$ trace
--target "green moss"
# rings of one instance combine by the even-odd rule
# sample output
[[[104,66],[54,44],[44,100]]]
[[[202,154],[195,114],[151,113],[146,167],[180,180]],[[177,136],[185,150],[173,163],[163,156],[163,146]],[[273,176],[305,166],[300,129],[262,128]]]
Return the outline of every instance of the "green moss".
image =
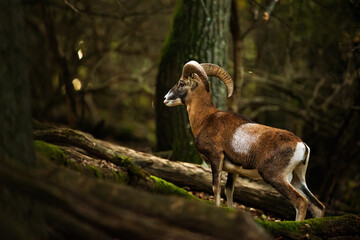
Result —
[[[148,175],[140,168],[136,166],[132,163],[130,158],[126,156],[121,155],[116,153],[114,158],[110,160],[113,162],[113,163],[126,169],[127,169],[127,173],[129,174],[129,180],[132,181],[136,181],[140,179],[146,179]]]
[[[291,221],[284,221],[278,222],[268,221],[264,220],[256,219],[257,222],[268,231],[271,232],[277,232],[285,230],[295,232],[293,233],[299,232],[301,224],[299,223],[301,222]]]
[[[43,141],[37,140],[34,141],[34,146],[36,153],[41,155],[43,158],[48,159],[57,164],[58,165],[62,165],[70,168],[77,171],[82,171],[83,167],[83,166],[74,161],[70,161],[66,156],[62,149],[55,145],[47,143]]]
[[[74,161],[70,161],[68,160],[64,163],[64,167],[65,166],[76,171],[81,171],[83,170],[84,166]]]
[[[99,179],[103,178],[103,174],[101,170],[101,169],[98,168],[92,165],[87,165],[87,168],[93,173],[96,178],[101,178]]]
[[[283,233],[286,233],[288,235],[294,236],[294,238],[301,238],[308,234],[311,239],[322,239],[318,236],[325,232],[332,232],[331,228],[338,223],[345,222],[349,219],[349,215],[342,215],[344,216],[339,216],[319,218],[315,218],[309,219],[302,221],[289,221],[275,222],[256,219],[256,222],[262,226],[266,230],[271,233],[275,236],[282,236]]]
[[[262,226],[267,232],[269,232],[276,237],[281,236],[291,236],[291,238],[302,239],[306,234],[307,233],[313,237],[310,239],[316,239],[310,232],[304,232],[304,230],[306,230],[304,221],[300,222],[292,221],[287,221],[277,222],[267,221],[256,219],[256,222]]]
[[[67,164],[68,162],[65,154],[59,147],[52,144],[47,143],[42,141],[36,140],[34,142],[34,147],[37,154],[40,154],[47,159],[49,159],[59,164]]]
[[[114,180],[116,182],[129,185],[147,185],[146,189],[153,189],[154,192],[164,194],[172,194],[192,199],[199,199],[194,196],[183,189],[176,186],[175,185],[164,180],[150,175],[132,163],[130,158],[116,153],[111,161],[125,169],[125,172],[111,171],[105,171],[93,165],[86,165],[84,166],[74,161],[68,160],[64,152],[57,146],[41,141],[34,141],[34,145],[37,153],[44,157],[44,159],[49,159],[59,165],[63,165],[74,170],[82,172],[90,176],[94,176],[97,178]],[[151,179],[154,181],[146,182]]]
[[[174,27],[179,26],[178,22],[183,21],[182,18],[183,18],[182,14],[183,4],[183,0],[181,0],[177,2],[177,6],[175,8],[174,14],[173,16],[170,30],[165,39],[162,50],[162,55],[165,56],[169,56],[176,53],[179,50],[175,47],[177,44],[178,40],[176,36],[178,34],[176,33],[177,29]]]
[[[175,185],[160,178],[153,176],[150,177],[155,181],[155,191],[156,193],[167,194],[171,194],[185,197],[191,199],[199,199],[185,190],[181,188],[180,188]]]
[[[112,171],[113,175],[116,182],[120,182],[121,180],[120,176],[119,176],[118,172],[117,172],[113,170]]]
[[[129,179],[128,174],[127,174],[123,172],[120,173],[120,172],[112,170],[113,176],[116,182],[124,184],[128,184],[129,183]]]
[[[356,218],[356,215],[346,214],[345,215],[337,216],[332,216],[320,218],[316,218],[308,219],[301,222],[304,222],[304,224],[310,224],[313,231],[314,232],[327,231],[331,231],[331,229],[334,224],[335,223],[339,223],[339,225],[343,222],[347,222],[350,224],[351,221],[348,219]],[[328,230],[324,230],[324,226],[328,226],[329,229]]]

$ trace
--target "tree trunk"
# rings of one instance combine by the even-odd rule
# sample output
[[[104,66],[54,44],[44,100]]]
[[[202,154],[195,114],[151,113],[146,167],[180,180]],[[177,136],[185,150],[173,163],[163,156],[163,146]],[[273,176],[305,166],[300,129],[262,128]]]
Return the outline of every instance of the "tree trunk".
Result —
[[[65,56],[62,56],[61,52],[59,48],[59,44],[54,30],[54,25],[51,17],[45,4],[43,0],[41,2],[42,11],[46,32],[51,50],[53,54],[56,63],[57,63],[60,74],[60,78],[61,82],[59,84],[65,85],[65,92],[66,102],[68,110],[68,124],[73,128],[77,128],[79,123],[78,119],[77,104],[75,94],[75,90],[73,86],[69,67]]]
[[[230,26],[232,39],[233,51],[232,49],[233,57],[233,73],[234,91],[233,95],[229,104],[230,110],[234,112],[238,112],[239,108],[239,101],[242,96],[241,92],[244,82],[243,56],[244,47],[243,46],[243,38],[241,29],[239,21],[240,21],[238,3],[236,0],[232,0],[231,7],[231,17]]]
[[[170,183],[149,174],[132,163],[128,157],[115,152],[110,148],[96,142],[85,135],[69,129],[61,130],[57,129],[53,129],[48,131],[35,131],[36,138],[45,140],[59,144],[60,146],[50,144],[40,141],[35,141],[35,146],[37,154],[51,160],[61,166],[65,166],[69,168],[97,178],[111,180],[115,182],[124,184],[147,191],[165,194],[173,194],[183,196],[194,199],[195,197],[186,191]]]
[[[227,45],[229,30],[230,8],[231,0],[219,1],[200,1],[180,0],[173,19],[172,28],[163,47],[162,56],[159,67],[156,86],[156,122],[157,130],[158,150],[166,150],[173,149],[172,159],[193,162],[202,162],[194,147],[194,142],[189,123],[187,113],[185,107],[178,107],[170,109],[163,104],[163,99],[165,95],[178,80],[181,74],[183,65],[188,61],[193,59],[199,62],[209,62],[224,66],[226,65]],[[211,79],[211,90],[215,105],[222,109],[226,109],[226,87],[217,79]]]
[[[27,48],[23,31],[23,18],[21,0],[2,0],[0,3],[0,107],[1,111],[0,116],[0,161],[1,167],[18,165],[30,172],[31,167],[35,165],[35,159],[31,127],[31,112],[27,65],[25,59],[25,51]],[[44,220],[37,201],[15,189],[14,185],[10,184],[0,185],[0,239],[44,239]]]
[[[13,161],[17,160],[27,165],[34,165],[34,151],[32,145],[31,120],[30,100],[27,69],[24,53],[26,48],[23,31],[23,19],[21,1],[3,0],[0,4],[0,89],[0,107],[1,111],[0,118],[0,161],[9,160]]]

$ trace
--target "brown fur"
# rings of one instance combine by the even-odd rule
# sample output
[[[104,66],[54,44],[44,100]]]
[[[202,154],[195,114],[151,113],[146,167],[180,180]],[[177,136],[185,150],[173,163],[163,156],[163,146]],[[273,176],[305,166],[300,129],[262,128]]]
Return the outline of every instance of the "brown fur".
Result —
[[[250,130],[255,134],[259,134],[260,138],[256,140],[256,144],[252,144],[248,153],[237,153],[231,144],[235,132],[242,124],[252,123],[252,121],[238,114],[231,112],[226,112],[216,109],[212,102],[210,93],[209,93],[198,75],[193,74],[192,78],[186,80],[180,79],[179,83],[170,90],[174,97],[178,96],[186,96],[184,100],[187,107],[191,128],[195,138],[195,147],[202,157],[212,167],[213,181],[213,188],[216,205],[220,205],[220,178],[225,160],[236,167],[242,167],[245,169],[257,169],[262,178],[276,189],[286,198],[290,201],[297,211],[296,220],[304,220],[306,213],[306,209],[310,200],[310,208],[316,217],[321,217],[324,211],[324,207],[310,192],[311,196],[299,192],[305,182],[306,191],[305,175],[306,166],[295,167],[294,174],[294,187],[287,180],[288,174],[292,173],[293,169],[287,169],[290,161],[294,154],[298,142],[302,142],[299,138],[289,131],[270,127],[260,124]],[[237,176],[236,172],[228,174],[228,180],[226,186],[226,193],[229,207],[232,207],[232,198],[235,180]],[[182,80],[187,86],[180,87],[179,84]],[[314,203],[313,198],[316,199]]]

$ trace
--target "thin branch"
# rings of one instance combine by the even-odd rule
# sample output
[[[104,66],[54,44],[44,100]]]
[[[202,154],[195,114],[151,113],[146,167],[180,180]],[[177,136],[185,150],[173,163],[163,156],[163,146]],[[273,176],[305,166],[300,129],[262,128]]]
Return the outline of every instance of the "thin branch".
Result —
[[[68,6],[74,11],[79,14],[81,14],[81,12],[72,4],[67,0],[64,0],[64,3]]]
[[[263,20],[268,21],[272,12],[274,9],[278,1],[279,0],[272,0],[272,1],[265,10],[263,14]]]
[[[280,23],[281,23],[288,29],[290,28],[289,24],[284,20],[275,14],[274,13],[272,14],[273,18],[277,19]],[[262,10],[265,10],[265,7],[263,6],[255,0],[249,0],[252,2],[256,5]]]
[[[328,120],[330,119],[325,119],[318,111],[311,109],[306,110],[304,109],[299,109],[295,107],[291,104],[274,98],[268,97],[259,96],[254,98],[249,99],[243,98],[241,101],[241,106],[239,106],[239,113],[245,109],[250,106],[254,106],[258,108],[262,108],[260,112],[272,110],[271,111],[279,110],[283,111],[312,125],[314,123],[311,121],[316,121],[316,123],[321,124],[322,127],[328,131],[332,131],[339,128],[339,124],[336,122]],[[254,115],[260,114],[255,112]]]
[[[269,86],[277,90],[282,92],[291,97],[297,100],[302,104],[306,103],[305,102],[303,98],[305,94],[304,94],[303,90],[299,89],[299,87],[295,87],[292,83],[291,87],[283,81],[279,80],[279,77],[273,75],[266,78],[261,76],[260,75],[255,73],[251,73],[251,74],[247,73],[246,76],[245,81],[247,82],[251,80],[262,84],[264,86]]]
[[[148,9],[148,11],[147,12],[137,11],[130,12],[126,12],[126,14],[120,13],[122,14],[113,14],[98,12],[90,11],[74,7],[74,5],[69,2],[67,1],[69,0],[64,0],[64,4],[61,4],[57,2],[53,1],[47,1],[46,4],[48,6],[54,7],[68,11],[76,12],[78,14],[83,14],[91,16],[114,19],[122,21],[124,21],[124,19],[136,16],[151,16],[155,14],[159,14],[160,10],[162,9],[161,6],[167,6],[166,9],[172,9],[166,5],[155,5],[155,7]],[[36,4],[39,2],[36,0],[24,0],[23,3],[25,5],[31,5]]]
[[[308,107],[311,107],[314,103],[318,96],[319,91],[322,86],[323,86],[326,81],[326,79],[325,78],[321,78],[320,81],[318,81],[313,91],[313,93],[311,98],[308,103]]]
[[[251,119],[255,119],[259,115],[264,112],[273,111],[279,111],[281,110],[279,106],[267,105],[266,106],[262,106],[258,108],[254,111],[249,114],[249,118]]]

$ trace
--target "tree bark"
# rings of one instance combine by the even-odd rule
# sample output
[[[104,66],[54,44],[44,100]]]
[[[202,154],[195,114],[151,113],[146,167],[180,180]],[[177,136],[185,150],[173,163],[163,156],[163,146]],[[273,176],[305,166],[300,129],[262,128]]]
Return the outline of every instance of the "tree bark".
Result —
[[[20,0],[2,0],[0,3],[0,110],[0,160],[1,167],[12,165],[19,165],[28,172],[35,163],[35,159],[31,127],[31,110],[28,77],[28,71],[25,59],[27,47],[24,34],[23,23],[23,10]],[[38,202],[28,196],[24,196],[19,192],[11,185],[0,185],[0,231],[1,239],[44,239],[44,219],[39,207]]]
[[[231,0],[219,1],[200,1],[180,0],[176,9],[171,30],[164,45],[157,78],[156,89],[156,99],[155,103],[156,111],[156,133],[158,142],[157,146],[159,151],[173,149],[172,159],[200,163],[201,160],[194,147],[194,142],[190,127],[186,110],[183,106],[170,109],[163,104],[163,97],[178,80],[180,76],[183,65],[188,61],[193,59],[199,62],[209,62],[217,64],[225,67],[226,61],[228,36],[229,32],[230,6]],[[211,79],[211,89],[215,104],[222,109],[226,109],[226,87],[217,79]]]
[[[35,161],[32,145],[31,120],[30,99],[27,69],[25,58],[25,51],[26,47],[23,30],[23,18],[21,1],[4,0],[0,4],[0,95],[0,107],[1,111],[0,118],[0,161],[8,160],[15,161],[20,161],[24,164],[29,165],[33,165]]]
[[[239,21],[240,21],[238,3],[236,0],[231,0],[231,14],[230,27],[232,39],[233,51],[232,49],[233,57],[233,73],[234,91],[233,95],[229,104],[230,110],[234,112],[238,112],[239,107],[238,105],[240,100],[242,96],[241,92],[244,82],[243,56],[244,47],[243,46],[243,38],[241,29]]]

